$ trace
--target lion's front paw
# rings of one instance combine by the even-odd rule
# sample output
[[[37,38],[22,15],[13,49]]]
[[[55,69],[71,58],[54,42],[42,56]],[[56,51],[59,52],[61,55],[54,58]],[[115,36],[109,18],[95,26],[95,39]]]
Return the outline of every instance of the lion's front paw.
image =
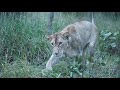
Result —
[[[43,76],[46,76],[51,70],[52,72],[52,68],[48,69],[46,68],[41,71]]]

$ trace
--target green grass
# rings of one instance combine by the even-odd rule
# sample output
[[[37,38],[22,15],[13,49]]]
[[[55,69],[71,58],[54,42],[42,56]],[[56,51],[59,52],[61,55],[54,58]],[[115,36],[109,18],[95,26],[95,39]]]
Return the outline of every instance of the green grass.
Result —
[[[93,68],[91,63],[88,64],[86,70],[82,72],[79,69],[79,64],[80,64],[76,58],[65,58],[58,63],[58,64],[53,67],[53,71],[47,73],[43,73],[42,71],[45,67],[45,65],[49,58],[51,54],[52,49],[46,37],[47,35],[47,25],[48,19],[47,12],[29,12],[27,13],[21,14],[17,16],[15,13],[11,13],[8,15],[4,14],[6,13],[1,13],[0,16],[0,47],[0,77],[5,78],[38,78],[36,77],[43,78],[83,78],[81,77],[88,78],[95,78],[93,77],[102,78],[109,78],[113,77],[117,78],[120,77],[119,65],[120,63],[120,45],[119,47],[120,39],[120,30],[119,26],[120,18],[119,16],[116,20],[114,16],[107,16],[100,12],[96,13],[94,17],[96,25],[98,28],[100,34],[99,39],[99,41],[94,59],[95,63]],[[56,12],[53,23],[53,33],[59,31],[66,26],[77,21],[82,20],[91,20],[89,11],[88,13],[82,12],[78,14],[72,12],[70,13],[62,13]],[[85,58],[88,59],[88,56]],[[110,35],[108,34],[111,33]]]

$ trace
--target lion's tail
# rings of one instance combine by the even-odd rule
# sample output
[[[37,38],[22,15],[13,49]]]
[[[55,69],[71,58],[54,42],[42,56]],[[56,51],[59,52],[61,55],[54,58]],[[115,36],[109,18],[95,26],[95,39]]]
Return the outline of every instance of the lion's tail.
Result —
[[[94,13],[92,11],[92,23],[95,24],[94,21],[93,15]]]

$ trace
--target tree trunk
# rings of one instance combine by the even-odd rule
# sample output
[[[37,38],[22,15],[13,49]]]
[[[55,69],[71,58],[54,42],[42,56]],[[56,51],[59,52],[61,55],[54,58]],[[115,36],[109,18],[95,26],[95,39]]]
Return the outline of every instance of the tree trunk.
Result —
[[[54,16],[54,12],[49,12],[48,15],[48,34],[52,34],[52,25]]]

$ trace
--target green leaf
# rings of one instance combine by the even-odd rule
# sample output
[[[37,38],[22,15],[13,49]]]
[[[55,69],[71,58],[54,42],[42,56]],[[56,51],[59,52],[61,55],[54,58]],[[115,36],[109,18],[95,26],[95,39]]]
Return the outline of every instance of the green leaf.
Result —
[[[114,43],[109,44],[112,46],[110,47],[116,47],[116,44]]]
[[[119,31],[118,31],[114,33],[114,37],[115,36],[119,34]]]
[[[70,72],[70,77],[73,77],[73,72]]]

